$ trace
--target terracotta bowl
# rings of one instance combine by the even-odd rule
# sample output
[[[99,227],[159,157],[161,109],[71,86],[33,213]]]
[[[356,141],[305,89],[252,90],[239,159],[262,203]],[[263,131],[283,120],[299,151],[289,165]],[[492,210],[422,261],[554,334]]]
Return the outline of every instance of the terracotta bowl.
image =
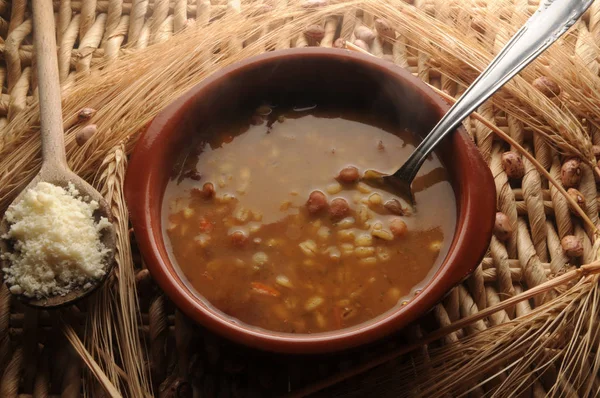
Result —
[[[125,192],[137,241],[150,272],[160,287],[181,310],[198,323],[234,341],[263,350],[292,353],[321,353],[341,350],[371,342],[398,330],[423,315],[442,299],[446,293],[471,273],[485,254],[491,237],[495,214],[495,186],[490,172],[475,146],[461,127],[441,144],[438,153],[449,172],[456,198],[457,208],[447,210],[457,212],[456,230],[448,253],[437,272],[423,290],[406,305],[392,309],[377,319],[349,329],[320,334],[286,334],[266,331],[233,321],[219,311],[208,306],[187,287],[176,268],[169,260],[161,226],[162,200],[173,164],[192,135],[201,128],[236,113],[239,109],[254,109],[262,101],[279,98],[304,100],[318,98],[320,103],[371,109],[384,117],[397,117],[399,123],[420,135],[426,134],[448,109],[448,105],[422,82],[405,70],[385,60],[344,50],[320,48],[303,48],[266,53],[225,68],[208,78],[170,105],[155,118],[139,140],[130,161],[126,179]]]

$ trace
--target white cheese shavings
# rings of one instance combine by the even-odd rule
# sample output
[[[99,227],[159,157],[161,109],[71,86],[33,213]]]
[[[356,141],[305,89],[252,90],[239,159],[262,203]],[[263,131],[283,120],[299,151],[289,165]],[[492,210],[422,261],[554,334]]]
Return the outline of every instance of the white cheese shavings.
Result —
[[[1,238],[13,241],[13,252],[4,254],[2,258],[9,261],[10,265],[3,269],[6,281],[11,287],[11,293],[38,298],[66,294],[76,287],[88,286],[91,281],[99,279],[106,273],[105,258],[109,251],[100,240],[100,231],[112,224],[103,216],[97,224],[92,215],[99,206],[96,201],[85,202],[90,198],[83,198],[71,183],[67,189],[42,181],[33,188],[28,190],[21,201],[10,206],[5,214],[10,226],[9,232]]]

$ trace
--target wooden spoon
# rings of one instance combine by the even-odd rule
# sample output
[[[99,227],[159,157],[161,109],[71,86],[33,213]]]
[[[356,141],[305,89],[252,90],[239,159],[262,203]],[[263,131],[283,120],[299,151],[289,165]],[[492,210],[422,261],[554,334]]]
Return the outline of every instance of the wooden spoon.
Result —
[[[36,176],[13,202],[14,205],[21,200],[27,190],[34,187],[41,182],[46,182],[66,188],[71,182],[82,196],[99,202],[99,209],[93,214],[97,223],[102,216],[112,220],[109,206],[100,193],[74,173],[70,169],[67,163],[65,150],[61,103],[61,93],[58,70],[53,8],[51,0],[36,0],[32,2],[33,8],[34,41],[37,64],[42,150],[42,168]],[[115,240],[115,229],[111,226],[102,230],[101,240],[109,251],[105,259],[106,274],[101,280],[91,281],[90,286],[75,289],[63,296],[58,295],[40,299],[30,298],[23,295],[16,295],[21,301],[30,306],[42,308],[52,308],[70,304],[88,295],[103,283],[114,266]],[[5,216],[0,223],[0,237],[9,231],[10,226]],[[10,242],[0,239],[0,252],[10,252],[11,248]],[[7,260],[2,260],[2,268],[9,267],[11,263]]]

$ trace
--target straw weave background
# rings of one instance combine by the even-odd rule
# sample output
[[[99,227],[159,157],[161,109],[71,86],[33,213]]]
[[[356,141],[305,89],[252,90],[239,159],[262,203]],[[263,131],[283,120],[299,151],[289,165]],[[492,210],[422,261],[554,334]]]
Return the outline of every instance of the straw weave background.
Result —
[[[400,335],[366,352],[361,351],[328,358],[289,361],[238,348],[188,322],[140,270],[140,289],[142,329],[146,341],[147,358],[140,358],[151,370],[156,395],[181,396],[215,397],[276,396],[340,370],[399,344],[419,338],[425,331],[442,327],[534,286],[565,270],[569,261],[561,249],[560,238],[571,233],[582,239],[584,248],[582,263],[593,262],[597,254],[590,234],[570,211],[564,198],[525,160],[526,173],[521,184],[511,186],[500,162],[501,154],[509,148],[480,123],[468,119],[465,125],[494,174],[498,195],[498,208],[509,216],[517,228],[506,245],[494,238],[484,262],[465,283],[459,286],[437,307],[423,324],[410,327]],[[241,2],[234,0],[55,0],[60,75],[63,82],[72,74],[89,71],[101,60],[114,59],[122,55],[169,39],[192,19],[215,24],[222,13],[239,11]],[[11,299],[6,287],[0,288],[0,397],[76,397],[81,395],[84,366],[62,335],[52,314],[30,310]],[[31,14],[26,0],[0,1],[0,134],[5,134],[6,122],[25,110],[36,90]],[[382,46],[378,40],[373,41],[369,51],[408,69],[420,78],[455,96],[464,90],[429,66],[428,56],[412,46],[409,37],[402,52]],[[556,177],[560,175],[561,158],[519,122],[488,105],[483,105],[478,112],[519,141]],[[375,391],[377,396],[397,396],[399,386],[393,381],[394,362],[355,378],[322,395],[364,396]],[[599,70],[600,6],[597,1],[577,29],[577,54],[597,75]],[[444,338],[447,344],[465,335],[473,334],[527,312],[540,303],[539,299],[518,305],[515,311],[502,311]],[[587,214],[594,223],[598,223],[597,189],[592,169],[582,164],[583,176],[579,190],[587,197]],[[319,45],[330,46],[340,34],[353,40],[353,25],[337,17],[324,20],[325,37]],[[549,374],[535,383],[524,396],[543,396],[555,381]],[[436,17],[436,0],[415,0],[413,5]],[[86,309],[84,304],[74,316],[81,334]],[[308,45],[305,36],[289,37],[289,47]],[[373,17],[356,10],[357,21],[372,27]],[[592,142],[600,145],[600,132],[591,131]],[[479,7],[488,7],[495,0],[480,0]],[[134,246],[134,259],[138,267],[143,266]],[[530,0],[525,9],[534,10],[537,2]],[[168,389],[184,384],[177,394]],[[477,389],[473,396],[483,395],[486,389]],[[427,347],[423,347],[417,355],[427,355]]]

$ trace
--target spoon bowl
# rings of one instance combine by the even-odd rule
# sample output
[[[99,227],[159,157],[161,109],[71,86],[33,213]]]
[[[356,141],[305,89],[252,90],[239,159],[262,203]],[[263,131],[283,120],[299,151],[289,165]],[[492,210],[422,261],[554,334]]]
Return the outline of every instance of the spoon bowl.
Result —
[[[101,235],[101,241],[109,251],[105,258],[105,273],[103,277],[93,281],[88,285],[74,289],[65,295],[58,295],[41,298],[27,297],[23,295],[14,295],[22,302],[30,306],[42,309],[56,308],[69,305],[89,295],[105,282],[114,266],[114,257],[116,245],[116,238],[114,228],[110,227],[102,230]],[[43,167],[36,176],[10,205],[20,203],[26,191],[34,187],[41,182],[47,182],[65,188],[71,183],[79,192],[82,197],[87,197],[98,202],[99,207],[94,213],[94,218],[97,223],[102,216],[112,222],[112,218],[108,204],[104,199],[101,194],[85,181],[67,168],[60,170],[50,167]],[[5,215],[0,222],[0,237],[5,235],[10,230],[10,225]],[[0,253],[12,252],[12,246],[10,241],[6,239],[0,239]],[[2,269],[10,267],[10,260],[0,259],[0,265]]]
[[[20,202],[27,191],[41,182],[46,182],[58,186],[67,187],[69,183],[73,184],[85,200],[96,200],[100,206],[93,215],[97,222],[102,216],[112,221],[110,208],[100,193],[73,172],[67,165],[62,124],[61,92],[58,71],[53,7],[51,1],[33,1],[34,46],[36,50],[37,68],[39,83],[40,129],[42,141],[42,166],[40,171],[15,200],[12,204]],[[101,241],[109,251],[105,259],[105,274],[101,279],[92,281],[84,287],[75,288],[65,295],[59,295],[41,298],[30,298],[23,295],[16,295],[22,302],[30,306],[44,309],[66,306],[89,295],[105,281],[113,268],[116,242],[115,231],[112,225],[102,230]],[[5,215],[0,223],[0,237],[4,236],[10,229],[10,225]],[[11,241],[0,239],[0,253],[7,253],[12,251]],[[10,260],[0,259],[2,269],[10,267]]]

